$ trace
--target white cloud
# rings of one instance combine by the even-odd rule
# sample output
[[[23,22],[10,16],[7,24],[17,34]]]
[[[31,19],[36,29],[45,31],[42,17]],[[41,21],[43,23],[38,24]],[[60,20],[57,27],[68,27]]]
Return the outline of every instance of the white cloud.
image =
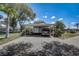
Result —
[[[30,21],[30,23],[33,23],[39,20],[39,18],[35,18],[34,20]]]
[[[50,23],[53,24],[55,24],[55,22]]]
[[[64,19],[62,18],[57,19],[60,21],[61,21]]]
[[[34,21],[38,21],[39,19],[40,18],[35,18]]]
[[[76,24],[74,23],[76,22],[71,22],[72,25]]]
[[[49,18],[47,16],[43,16],[43,18]]]
[[[53,16],[50,18],[53,19],[57,17]]]

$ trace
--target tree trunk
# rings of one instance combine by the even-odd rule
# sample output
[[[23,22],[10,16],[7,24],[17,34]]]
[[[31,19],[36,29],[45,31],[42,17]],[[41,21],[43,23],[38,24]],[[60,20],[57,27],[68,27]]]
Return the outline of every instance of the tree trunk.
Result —
[[[10,37],[9,36],[9,28],[10,30],[9,23],[9,18],[8,16],[6,23],[6,38]]]

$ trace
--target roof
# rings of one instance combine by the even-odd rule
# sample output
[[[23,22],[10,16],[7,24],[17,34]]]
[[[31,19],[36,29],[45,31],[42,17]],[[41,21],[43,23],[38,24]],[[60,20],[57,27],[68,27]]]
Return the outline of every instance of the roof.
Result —
[[[50,24],[41,23],[37,24],[28,24],[25,26],[53,26],[53,24]]]
[[[44,21],[40,20],[36,21],[33,23],[35,24],[46,23]]]

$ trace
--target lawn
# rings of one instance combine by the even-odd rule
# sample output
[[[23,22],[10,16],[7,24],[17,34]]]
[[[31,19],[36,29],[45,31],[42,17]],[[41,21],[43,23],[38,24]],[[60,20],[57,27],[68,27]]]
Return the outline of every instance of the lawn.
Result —
[[[5,34],[3,33],[2,35],[0,32],[0,44],[2,44],[8,42],[17,38],[20,36],[20,33],[10,33],[10,37],[9,38],[5,38]]]
[[[65,32],[62,36],[63,39],[71,38],[72,37],[79,36],[79,32],[73,33],[71,33]]]
[[[0,45],[6,43],[15,39],[21,36],[23,32],[25,32],[26,29],[25,29],[21,32],[10,33],[10,34],[9,38],[5,38],[6,33],[0,32]]]

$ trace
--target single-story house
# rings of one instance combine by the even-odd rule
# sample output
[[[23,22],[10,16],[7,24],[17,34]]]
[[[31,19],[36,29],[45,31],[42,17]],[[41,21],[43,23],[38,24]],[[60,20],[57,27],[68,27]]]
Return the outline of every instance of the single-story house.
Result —
[[[42,22],[38,22],[40,21],[36,22],[32,24],[28,24],[27,23],[26,28],[29,29],[30,34],[36,34],[47,35],[51,35],[51,31],[52,33],[51,29],[53,28],[53,24],[49,24]]]

